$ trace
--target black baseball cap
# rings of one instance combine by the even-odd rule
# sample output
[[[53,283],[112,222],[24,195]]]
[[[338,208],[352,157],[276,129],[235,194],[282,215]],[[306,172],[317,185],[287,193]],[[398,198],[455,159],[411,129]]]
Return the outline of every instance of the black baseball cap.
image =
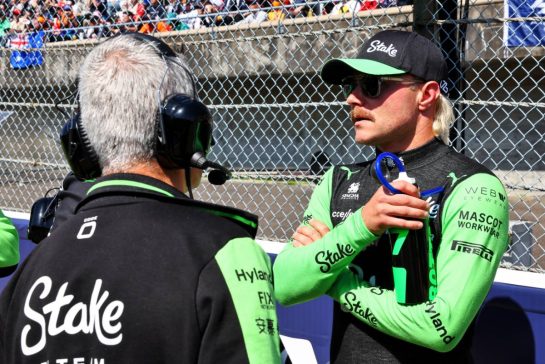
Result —
[[[377,76],[387,76],[409,74],[425,81],[438,81],[444,94],[448,94],[447,79],[447,65],[440,49],[430,40],[416,33],[396,30],[385,30],[376,34],[365,42],[356,57],[348,59],[342,58],[329,60],[322,68],[321,77],[326,83],[335,84],[342,84],[342,80],[349,76],[362,73]]]

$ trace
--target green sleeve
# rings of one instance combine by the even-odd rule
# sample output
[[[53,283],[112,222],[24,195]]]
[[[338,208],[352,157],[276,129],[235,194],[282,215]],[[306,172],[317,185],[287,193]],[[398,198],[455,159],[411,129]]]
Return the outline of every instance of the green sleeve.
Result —
[[[20,258],[19,251],[19,239],[17,231],[11,220],[7,217],[0,211],[0,268],[12,267],[18,263]]]
[[[249,238],[238,238],[232,240],[217,253],[216,260],[227,285],[238,318],[249,363],[259,364],[264,363],[280,363],[280,350],[278,326],[274,296],[272,272],[269,257],[255,241]],[[232,362],[227,358],[222,358],[227,362]],[[234,335],[234,330],[232,332],[226,335]],[[222,327],[228,328],[225,322]],[[218,335],[217,330],[213,335]]]
[[[438,290],[436,298],[432,301],[412,306],[405,306],[397,304],[394,291],[371,287],[346,269],[328,293],[348,311],[364,322],[389,335],[442,352],[450,351],[455,347],[476,315],[490,288],[502,256],[508,244],[508,226],[509,220],[507,195],[501,183],[495,176],[487,174],[477,174],[459,183],[444,203],[442,214],[442,237],[436,261]]]
[[[346,267],[363,248],[377,238],[366,228],[361,216],[361,209],[357,210],[342,223],[333,228],[330,216],[330,205],[333,167],[324,176],[312,195],[308,207],[305,212],[302,225],[308,225],[309,219],[316,219],[326,224],[332,230],[321,239],[307,246],[294,248],[291,241],[277,257],[273,266],[275,281],[275,294],[278,301],[285,305],[300,303],[317,297],[326,293],[336,279],[338,274]]]

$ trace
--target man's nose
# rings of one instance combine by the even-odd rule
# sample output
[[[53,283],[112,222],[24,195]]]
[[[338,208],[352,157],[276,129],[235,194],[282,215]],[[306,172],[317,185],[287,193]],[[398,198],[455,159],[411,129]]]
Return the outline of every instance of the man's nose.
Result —
[[[351,106],[360,106],[364,104],[365,100],[364,96],[361,90],[361,87],[358,85],[348,96],[346,100],[347,104]]]

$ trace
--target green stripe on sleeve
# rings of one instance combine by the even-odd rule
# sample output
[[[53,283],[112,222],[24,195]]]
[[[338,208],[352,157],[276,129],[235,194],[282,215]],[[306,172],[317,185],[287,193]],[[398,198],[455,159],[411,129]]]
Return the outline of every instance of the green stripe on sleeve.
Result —
[[[273,281],[270,260],[260,247],[251,238],[238,238],[232,240],[219,251],[215,257],[225,280],[232,298],[241,328],[248,357],[250,363],[258,364],[271,363],[280,363],[278,325],[275,302],[273,291]]]

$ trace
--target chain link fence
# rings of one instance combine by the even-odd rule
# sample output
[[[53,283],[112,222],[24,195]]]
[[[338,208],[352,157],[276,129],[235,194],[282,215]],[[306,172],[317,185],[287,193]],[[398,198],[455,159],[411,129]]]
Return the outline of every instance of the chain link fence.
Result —
[[[352,13],[353,2],[306,2],[309,9],[319,5],[322,15],[290,16],[290,6],[263,7],[239,11],[241,15],[276,12],[286,13],[272,20],[222,25],[232,13],[198,14],[192,20],[209,25],[156,34],[178,51],[185,53],[198,78],[200,98],[213,110],[216,144],[210,158],[231,167],[235,171],[233,180],[222,186],[211,186],[205,183],[195,191],[196,198],[246,209],[260,216],[259,239],[286,241],[299,223],[318,177],[329,164],[350,163],[372,158],[373,149],[354,144],[347,109],[339,88],[326,85],[320,79],[319,72],[325,60],[335,57],[353,57],[362,42],[375,32],[384,29],[416,30],[431,37],[442,47],[450,65],[451,96],[458,118],[451,137],[454,147],[495,171],[507,187],[511,209],[512,243],[502,264],[515,269],[545,271],[545,152],[544,133],[545,94],[540,85],[545,81],[544,50],[540,44],[508,44],[514,26],[528,24],[529,20],[541,24],[545,18],[512,16],[502,1],[415,1],[414,5],[379,8],[384,2],[376,2],[375,9]],[[44,45],[2,47],[0,73],[0,208],[28,212],[33,201],[51,188],[58,187],[68,171],[57,141],[58,132],[66,119],[55,107],[56,103],[70,112],[78,67],[85,54],[101,39],[80,40],[78,34],[95,28],[74,29],[77,40],[58,42],[53,30],[43,30]],[[171,22],[178,29],[181,22],[190,23],[187,16]],[[101,25],[99,36],[109,34],[107,25]],[[33,57],[30,62],[16,63],[22,57]],[[25,42],[24,35],[16,38]]]

